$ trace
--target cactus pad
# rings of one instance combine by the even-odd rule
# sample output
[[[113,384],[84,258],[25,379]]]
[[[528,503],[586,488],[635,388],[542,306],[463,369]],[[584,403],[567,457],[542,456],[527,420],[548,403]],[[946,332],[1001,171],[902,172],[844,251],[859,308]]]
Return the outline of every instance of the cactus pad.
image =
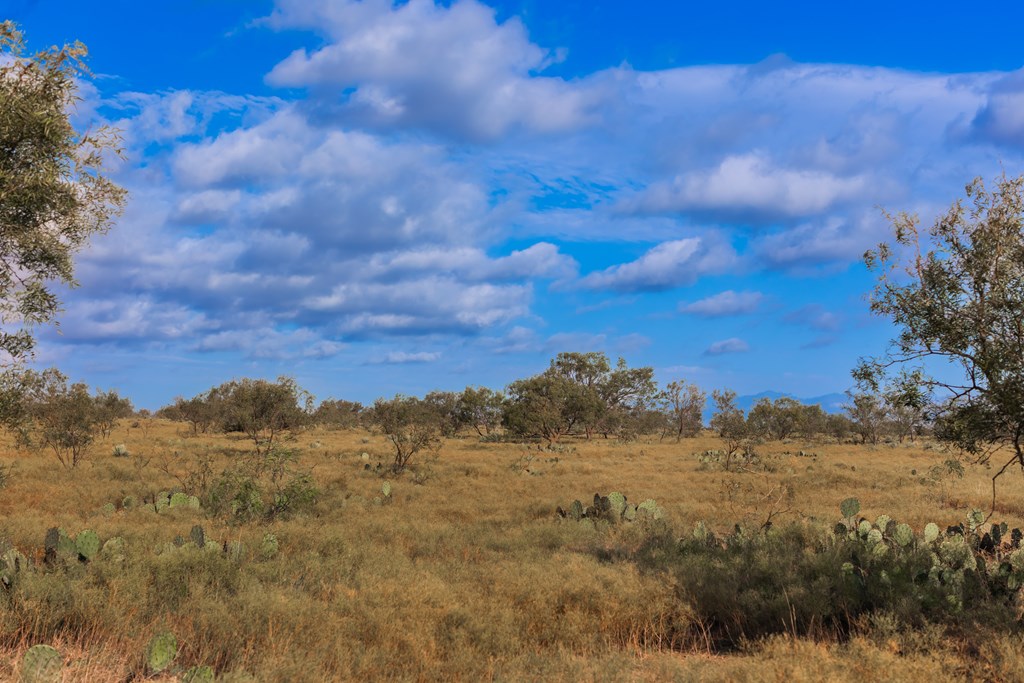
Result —
[[[35,645],[27,650],[22,660],[21,675],[23,683],[60,683],[62,676],[63,659],[59,652],[51,646],[45,645]]]
[[[208,666],[193,666],[184,673],[181,679],[182,683],[214,683],[215,679],[215,675],[213,669]]]
[[[170,497],[168,506],[172,508],[185,507],[188,503],[188,495],[181,492],[175,492]]]
[[[638,516],[641,512],[647,515],[654,519],[661,519],[664,515],[663,511],[653,499],[648,499],[637,505],[637,510]]]
[[[119,537],[112,537],[105,542],[102,547],[100,553],[101,557],[116,562],[123,562],[125,558],[124,550],[125,542],[123,538]]]
[[[856,498],[851,497],[851,498],[844,499],[840,505],[841,514],[846,518],[851,518],[858,514],[861,508],[860,501]]]
[[[76,548],[78,556],[87,561],[91,560],[96,556],[100,549],[100,543],[97,533],[91,530],[84,530],[77,535],[75,542]]]
[[[382,493],[385,498],[390,498],[392,491],[392,486],[389,481],[385,481],[382,485],[381,489]]]
[[[201,507],[201,502],[198,497],[193,495],[189,495],[186,502],[185,506],[190,509],[199,510]]]
[[[170,505],[170,494],[165,491],[161,491],[156,495],[154,503],[157,513],[162,512]]]
[[[975,508],[969,512],[967,519],[972,532],[978,528],[985,521],[985,515],[982,510]]]
[[[937,540],[939,536],[939,527],[934,523],[929,523],[925,526],[924,533],[924,539],[927,543],[931,543]]]
[[[623,516],[626,506],[626,498],[621,492],[611,492],[607,498],[610,504],[612,517],[617,520]]]
[[[146,650],[146,657],[147,665],[151,672],[156,673],[161,672],[167,668],[175,658],[177,654],[177,642],[175,636],[169,632],[164,632],[154,636],[150,641]]]
[[[206,543],[205,531],[201,525],[194,525],[189,534],[191,542],[199,548],[203,548]]]
[[[913,532],[910,526],[906,524],[899,524],[896,528],[894,534],[894,538],[897,544],[901,547],[908,547],[913,541],[914,537]]]

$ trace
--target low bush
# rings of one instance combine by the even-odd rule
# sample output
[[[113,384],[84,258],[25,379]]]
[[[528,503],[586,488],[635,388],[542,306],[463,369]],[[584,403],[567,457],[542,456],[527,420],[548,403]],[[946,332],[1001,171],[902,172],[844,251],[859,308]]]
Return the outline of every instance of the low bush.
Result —
[[[775,634],[843,640],[874,614],[887,614],[909,629],[935,623],[968,635],[979,628],[1018,631],[1018,602],[1024,582],[1024,550],[1020,550],[1021,532],[998,525],[981,528],[981,513],[974,511],[967,524],[949,528],[944,534],[932,523],[921,534],[882,515],[876,523],[854,520],[855,510],[847,521],[830,530],[798,523],[751,533],[739,528],[718,537],[702,524],[681,539],[667,526],[653,527],[644,542],[624,556],[644,571],[668,574],[680,600],[692,609],[699,628],[688,638],[694,643],[707,642],[714,648],[730,650]],[[594,551],[604,558],[615,557],[605,542]],[[664,634],[674,640],[687,640],[676,634]],[[851,498],[844,513],[855,507]]]

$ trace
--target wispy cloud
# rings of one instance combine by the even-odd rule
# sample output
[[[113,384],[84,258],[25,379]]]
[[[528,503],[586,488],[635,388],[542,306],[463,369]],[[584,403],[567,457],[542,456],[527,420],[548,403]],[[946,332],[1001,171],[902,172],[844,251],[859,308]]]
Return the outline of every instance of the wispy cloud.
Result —
[[[755,291],[740,291],[727,290],[718,294],[690,303],[682,303],[678,306],[680,312],[709,318],[730,316],[753,313],[757,310],[764,297],[762,293]]]
[[[723,340],[714,342],[706,349],[705,354],[711,356],[736,353],[742,353],[750,351],[750,347],[748,343],[739,338],[734,337]]]

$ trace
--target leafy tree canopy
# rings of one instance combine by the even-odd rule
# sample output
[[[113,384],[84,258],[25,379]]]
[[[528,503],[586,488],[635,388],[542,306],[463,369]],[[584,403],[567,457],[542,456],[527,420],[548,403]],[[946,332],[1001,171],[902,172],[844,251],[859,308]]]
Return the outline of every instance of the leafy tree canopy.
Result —
[[[104,161],[111,154],[120,154],[120,140],[109,127],[83,132],[76,130],[71,120],[81,79],[89,76],[83,61],[87,51],[80,42],[27,55],[22,35],[10,21],[0,25],[0,320],[4,324],[0,337],[0,364],[12,368],[31,356],[34,343],[31,327],[52,320],[61,307],[53,288],[55,284],[74,285],[72,257],[96,234],[107,230],[125,202],[125,191],[103,175]]]
[[[999,448],[1010,447],[1011,456],[997,473],[996,478],[1015,462],[1024,467],[1024,177],[1010,178],[1002,176],[990,191],[980,178],[967,185],[965,199],[957,200],[928,230],[921,229],[918,217],[902,213],[890,217],[896,244],[883,244],[865,254],[866,265],[878,274],[877,284],[870,296],[871,311],[892,321],[900,331],[883,357],[863,359],[853,373],[863,389],[876,392],[884,386],[887,399],[915,408],[926,406],[930,395],[937,397],[929,409],[936,421],[935,435],[986,463]],[[932,376],[925,370],[944,363],[956,370],[953,380]]]

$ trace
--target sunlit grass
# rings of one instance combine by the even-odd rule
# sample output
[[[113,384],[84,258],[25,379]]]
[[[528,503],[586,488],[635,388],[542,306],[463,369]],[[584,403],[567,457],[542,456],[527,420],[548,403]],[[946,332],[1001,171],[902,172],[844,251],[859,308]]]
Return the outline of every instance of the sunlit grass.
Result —
[[[856,495],[869,519],[884,513],[919,528],[931,520],[944,525],[961,521],[969,507],[988,507],[992,472],[968,467],[964,477],[928,482],[923,475],[950,455],[918,444],[871,447],[796,443],[763,444],[773,471],[731,472],[701,468],[693,453],[720,447],[716,439],[568,442],[563,452],[538,450],[536,445],[481,443],[474,437],[448,440],[420,486],[407,475],[394,479],[391,504],[375,505],[383,480],[371,467],[390,458],[386,440],[362,431],[309,431],[295,439],[299,467],[311,468],[321,494],[312,514],[237,526],[192,510],[101,512],[102,505],[131,496],[141,500],[179,485],[172,474],[194,455],[210,455],[218,472],[243,457],[249,444],[231,435],[185,437],[182,425],[154,420],[145,433],[125,422],[77,470],[67,471],[44,453],[2,452],[0,463],[16,463],[15,477],[0,494],[0,536],[38,560],[47,528],[94,529],[102,540],[121,535],[128,546],[123,565],[101,560],[57,573],[37,572],[26,577],[25,601],[0,608],[0,663],[0,679],[16,678],[18,655],[33,643],[51,643],[65,654],[66,680],[119,681],[143,673],[142,651],[157,631],[172,630],[181,645],[177,665],[208,664],[226,680],[290,681],[391,679],[408,680],[939,680],[962,675],[980,661],[1007,680],[1024,672],[1019,642],[996,639],[968,665],[962,653],[937,641],[913,647],[906,634],[834,644],[778,639],[729,656],[708,656],[699,643],[672,635],[693,632],[692,614],[663,575],[643,575],[630,563],[603,562],[593,548],[629,546],[629,529],[607,532],[555,520],[554,507],[617,489],[634,502],[654,497],[674,529],[685,529],[700,521],[725,532],[737,521],[756,528],[771,516],[773,523],[838,519],[838,501]],[[187,550],[157,555],[156,550],[196,524],[217,542],[242,541],[250,552],[239,564],[221,554]],[[997,518],[1024,526],[1024,496],[1019,473],[1011,472],[1001,486]],[[279,555],[261,560],[254,551],[268,531],[280,540]],[[126,443],[131,457],[113,458],[116,443]],[[780,455],[804,450],[817,456]]]

